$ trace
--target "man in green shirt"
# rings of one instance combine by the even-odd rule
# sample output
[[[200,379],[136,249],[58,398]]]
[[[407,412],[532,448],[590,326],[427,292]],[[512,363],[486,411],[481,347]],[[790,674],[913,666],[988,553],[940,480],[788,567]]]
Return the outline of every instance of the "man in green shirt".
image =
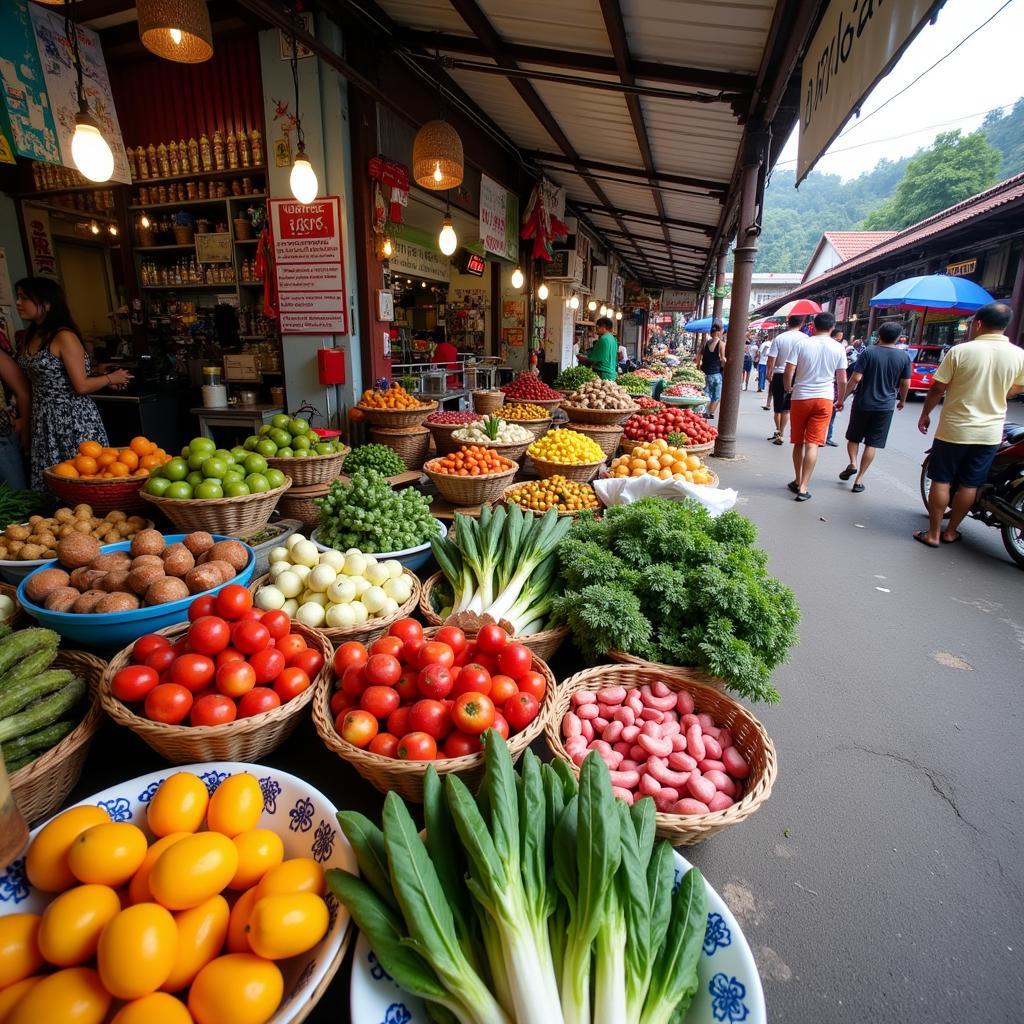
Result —
[[[578,357],[580,362],[591,367],[600,379],[615,381],[617,374],[617,360],[618,344],[613,332],[613,323],[609,318],[604,317],[597,320],[596,327],[600,333],[597,339],[587,355]]]

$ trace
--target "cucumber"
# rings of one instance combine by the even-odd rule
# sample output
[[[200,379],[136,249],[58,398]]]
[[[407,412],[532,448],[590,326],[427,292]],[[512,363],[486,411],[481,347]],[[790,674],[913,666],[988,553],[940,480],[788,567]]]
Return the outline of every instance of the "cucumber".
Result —
[[[11,668],[0,680],[0,694],[5,694],[12,687],[32,678],[48,669],[57,654],[56,649],[45,646],[30,653],[22,660]]]
[[[35,650],[46,647],[55,650],[59,642],[59,636],[51,630],[35,627],[20,630],[0,640],[0,676],[4,675],[15,665]]]
[[[54,669],[36,675],[13,686],[4,686],[0,692],[0,719],[4,719],[27,708],[32,703],[67,685],[75,677],[69,669]]]
[[[11,634],[13,631],[12,627],[8,623],[0,624],[0,639],[1,639]]]
[[[0,719],[0,743],[38,730],[52,723],[66,714],[85,696],[87,689],[86,682],[76,677],[72,677],[71,682],[19,713]]]
[[[69,719],[63,719],[32,733],[14,739],[2,744],[2,754],[5,761],[17,760],[29,755],[37,756],[51,749],[75,728],[79,721]]]
[[[38,755],[30,754],[16,760],[11,761],[5,765],[8,775],[12,776],[19,770],[29,764],[36,759]]]

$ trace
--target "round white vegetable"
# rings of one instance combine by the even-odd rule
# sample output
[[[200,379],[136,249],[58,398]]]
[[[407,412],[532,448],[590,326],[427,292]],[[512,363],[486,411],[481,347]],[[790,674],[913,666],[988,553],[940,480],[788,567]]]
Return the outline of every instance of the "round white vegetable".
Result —
[[[302,564],[295,564],[291,567],[291,571],[305,584],[312,569],[308,565]]]
[[[391,578],[386,566],[378,562],[367,567],[365,574],[366,579],[373,585],[381,586]]]
[[[355,625],[361,625],[367,622],[369,618],[369,613],[365,605],[359,599],[349,606],[355,616]]]
[[[382,588],[375,586],[370,586],[361,596],[361,601],[367,609],[369,613],[375,615],[381,612],[385,605],[388,599]]]
[[[355,553],[346,555],[344,566],[345,573],[351,576],[363,576],[367,565],[365,557],[360,553]]]
[[[307,603],[316,603],[326,608],[328,602],[326,594],[306,589],[299,598],[300,605]]]
[[[282,594],[286,599],[293,598],[297,598],[303,589],[303,582],[296,573],[289,571],[285,571],[278,575],[275,581],[275,586]]]
[[[4,621],[11,617],[16,612],[16,607],[14,602],[7,594],[0,594],[0,621]]]
[[[317,603],[312,602],[308,602],[301,605],[296,614],[296,619],[301,623],[312,628],[316,628],[323,624],[326,616],[325,610],[323,606]]]
[[[408,577],[404,576],[393,579],[389,579],[382,588],[385,594],[399,604],[403,604],[408,601],[412,594],[412,584]]]
[[[306,539],[299,533],[295,533],[286,539],[284,546],[290,551],[299,543]]]
[[[298,564],[308,565],[311,568],[318,564],[320,552],[312,542],[307,540],[301,540],[292,550],[292,558]]]
[[[327,608],[325,621],[328,628],[340,628],[344,629],[353,627],[356,623],[356,614],[351,604],[335,604]]]
[[[277,586],[263,586],[256,594],[254,602],[257,608],[264,610],[273,610],[283,608],[286,598]]]
[[[362,554],[358,548],[353,547],[348,549],[343,553],[347,556],[353,554]]]
[[[372,586],[363,576],[353,576],[348,578],[355,588],[357,597],[361,597],[362,594]]]
[[[320,553],[320,565],[328,565],[337,572],[341,572],[343,568],[345,560],[345,555],[336,550],[332,549]]]
[[[395,559],[388,559],[383,564],[388,570],[389,576],[394,579],[403,576],[404,568],[401,562]]]
[[[357,596],[357,591],[355,586],[348,577],[338,577],[327,589],[326,593],[329,601],[333,604],[349,604],[355,600]]]
[[[328,565],[319,565],[312,569],[306,582],[309,589],[321,593],[325,592],[337,577],[337,571]]]
[[[386,601],[386,603],[380,614],[385,617],[396,614],[399,608],[399,604],[393,599],[389,597]]]
[[[290,618],[294,618],[297,612],[300,603],[294,598],[286,600],[281,610],[288,614]]]
[[[364,553],[363,557],[367,566],[377,564],[377,558],[372,554]]]
[[[270,551],[269,561],[272,563],[280,561],[290,561],[290,551],[288,547],[282,546],[277,546]]]
[[[283,572],[288,571],[292,568],[292,562],[285,560],[278,560],[270,563],[268,570],[271,579],[274,579]]]

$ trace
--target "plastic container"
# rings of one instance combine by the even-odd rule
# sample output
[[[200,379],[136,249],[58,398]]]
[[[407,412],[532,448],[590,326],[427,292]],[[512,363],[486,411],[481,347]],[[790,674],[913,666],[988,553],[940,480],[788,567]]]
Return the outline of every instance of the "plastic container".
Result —
[[[398,561],[411,571],[415,572],[430,560],[432,555],[430,543],[428,542],[412,548],[394,552],[386,553],[373,552],[374,557],[379,561],[394,559]],[[314,530],[309,537],[320,551],[335,550],[320,542],[317,536],[319,530]],[[441,528],[438,535],[441,540],[447,536],[447,528],[443,522],[436,520]]]
[[[212,366],[202,366],[202,384],[206,386],[219,386],[223,383],[222,376],[222,368],[214,365]]]
[[[202,395],[204,408],[224,408],[228,406],[227,391],[226,385],[202,385]]]
[[[258,577],[267,573],[269,568],[269,555],[274,548],[285,544],[286,540],[304,525],[298,519],[286,518],[248,532],[253,535],[275,529],[279,531],[274,538],[255,545],[251,544],[245,536],[234,537],[251,547],[255,553],[256,559],[254,577]]]

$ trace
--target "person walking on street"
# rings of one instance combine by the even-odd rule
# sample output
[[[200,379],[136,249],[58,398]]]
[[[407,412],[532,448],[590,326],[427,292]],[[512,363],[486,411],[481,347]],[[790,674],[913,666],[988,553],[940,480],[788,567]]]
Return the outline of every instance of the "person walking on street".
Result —
[[[841,412],[848,397],[853,393],[853,402],[846,435],[849,464],[838,476],[845,482],[855,475],[851,491],[858,494],[865,490],[863,479],[878,450],[885,448],[894,410],[904,408],[908,393],[911,375],[911,361],[908,353],[895,347],[902,327],[898,324],[886,323],[879,329],[878,344],[863,352],[852,369],[844,391],[840,395],[837,409]],[[865,446],[858,466],[858,453],[861,442]]]
[[[743,373],[742,374],[742,390],[748,390],[750,376],[754,363],[754,359],[757,353],[757,345],[753,338],[753,331],[748,328],[744,345]]]
[[[784,374],[791,351],[796,344],[806,339],[806,335],[800,330],[804,322],[804,316],[790,316],[787,322],[788,330],[776,336],[769,347],[767,367],[767,376],[770,381],[770,394],[775,424],[775,433],[767,438],[775,444],[781,446],[790,414],[790,396],[783,387]]]
[[[722,323],[715,322],[712,326],[710,336],[701,347],[699,364],[706,377],[705,389],[709,398],[706,419],[713,420],[720,404],[723,382],[723,371],[727,361],[724,349],[725,347]]]
[[[832,415],[829,421],[825,445],[829,447],[838,447],[838,443],[833,440],[833,431],[834,425],[838,411],[838,405],[840,398],[837,385],[834,397],[834,405]],[[831,332],[831,337],[846,350],[846,345],[844,341],[844,331],[836,329]],[[849,363],[847,363],[847,370],[849,367]]]
[[[928,499],[929,528],[913,534],[915,540],[931,548],[963,539],[957,528],[975,502],[978,487],[985,482],[999,446],[1009,398],[1024,392],[1024,350],[1011,343],[1004,333],[1013,316],[1009,305],[993,301],[975,313],[973,340],[954,346],[945,354],[936,372],[917,425],[922,435],[929,433],[932,410],[945,398],[929,459],[928,476],[931,483]],[[946,527],[941,526],[954,483],[957,487]]]
[[[795,477],[788,485],[800,503],[812,497],[808,487],[816,465],[819,447],[824,445],[828,423],[834,408],[836,387],[843,393],[846,386],[846,349],[829,335],[836,321],[832,313],[820,312],[814,318],[814,334],[795,343],[787,359],[783,384],[785,391],[791,393],[791,436]]]
[[[767,338],[760,343],[758,350],[758,380],[757,393],[764,392],[767,379],[768,354],[771,347],[771,340]],[[763,408],[766,410],[770,407],[766,404]]]

